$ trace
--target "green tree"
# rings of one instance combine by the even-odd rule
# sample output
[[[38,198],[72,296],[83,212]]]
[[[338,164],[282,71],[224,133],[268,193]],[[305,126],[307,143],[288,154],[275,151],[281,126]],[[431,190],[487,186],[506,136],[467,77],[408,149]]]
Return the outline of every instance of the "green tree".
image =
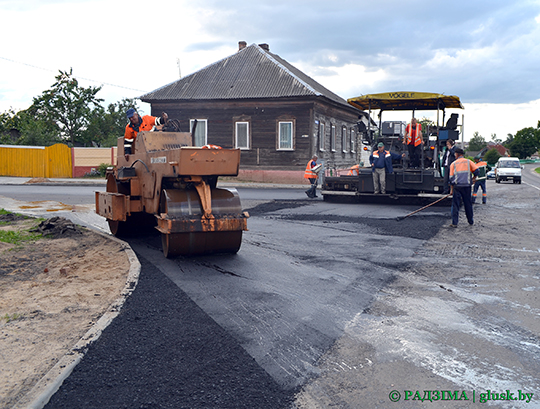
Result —
[[[519,130],[515,135],[511,143],[507,146],[512,156],[515,156],[521,159],[524,159],[530,156],[534,153],[538,151],[540,147],[540,120],[536,128],[530,127]]]
[[[492,135],[491,133],[491,139],[494,143],[499,144],[503,143],[502,142],[502,139],[497,138],[497,136],[494,132]]]
[[[59,131],[55,123],[35,117],[37,116],[29,109],[20,111],[16,113],[12,110],[6,112],[0,115],[0,142],[4,144],[48,146],[60,142]]]
[[[110,105],[105,109],[101,106],[97,106],[92,112],[89,118],[89,122],[87,128],[81,133],[81,140],[85,145],[92,146],[115,146],[117,143],[117,138],[123,136],[127,122],[125,112],[130,108],[138,109],[135,99],[124,99],[116,103]]]
[[[95,97],[102,87],[80,87],[76,78],[74,79],[71,68],[69,72],[60,70],[58,75],[55,77],[56,81],[49,90],[44,91],[41,96],[35,97],[29,111],[35,113],[35,117],[45,121],[49,121],[55,123],[59,130],[61,138],[70,141],[72,145],[79,142],[83,131],[87,128],[92,111],[104,100]]]
[[[469,144],[468,150],[471,151],[480,151],[487,146],[487,142],[485,140],[478,132],[474,132],[473,136],[470,141]]]
[[[492,165],[496,164],[498,160],[501,156],[498,151],[494,148],[488,150],[484,156],[483,159],[485,161],[489,164]]]

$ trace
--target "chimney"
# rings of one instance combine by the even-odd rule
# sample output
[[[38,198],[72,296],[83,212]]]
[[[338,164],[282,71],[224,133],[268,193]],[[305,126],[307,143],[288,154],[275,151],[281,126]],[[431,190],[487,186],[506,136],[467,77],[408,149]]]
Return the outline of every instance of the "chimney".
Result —
[[[247,45],[246,41],[239,41],[238,45],[239,47],[238,51],[240,51],[244,49]]]
[[[269,52],[269,45],[265,43],[261,44],[259,44],[259,48],[260,47],[264,50],[268,52]]]

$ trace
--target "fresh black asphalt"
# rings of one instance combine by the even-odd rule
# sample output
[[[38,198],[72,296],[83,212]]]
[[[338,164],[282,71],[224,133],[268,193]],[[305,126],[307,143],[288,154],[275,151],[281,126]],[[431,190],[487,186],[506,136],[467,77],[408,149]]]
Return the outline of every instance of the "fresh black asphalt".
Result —
[[[276,383],[232,337],[204,312],[179,288],[144,258],[139,257],[142,267],[138,285],[131,297],[127,300],[119,315],[105,330],[45,407],[49,409],[72,408],[111,408],[153,408],[221,408],[283,408],[290,407],[295,391],[282,389]]]

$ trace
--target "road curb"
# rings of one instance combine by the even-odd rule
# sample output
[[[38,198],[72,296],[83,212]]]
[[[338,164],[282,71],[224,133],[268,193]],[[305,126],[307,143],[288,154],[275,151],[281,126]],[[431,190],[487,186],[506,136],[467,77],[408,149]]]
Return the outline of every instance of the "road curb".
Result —
[[[44,375],[30,391],[13,406],[13,409],[41,409],[48,403],[50,399],[58,390],[64,381],[71,373],[76,366],[82,359],[88,350],[89,346],[98,339],[107,326],[118,316],[123,305],[127,299],[134,291],[138,283],[141,269],[141,265],[135,253],[127,243],[112,236],[96,231],[96,233],[109,240],[115,241],[121,245],[128,256],[130,266],[125,285],[121,293],[120,297],[115,300],[101,317],[69,351]]]

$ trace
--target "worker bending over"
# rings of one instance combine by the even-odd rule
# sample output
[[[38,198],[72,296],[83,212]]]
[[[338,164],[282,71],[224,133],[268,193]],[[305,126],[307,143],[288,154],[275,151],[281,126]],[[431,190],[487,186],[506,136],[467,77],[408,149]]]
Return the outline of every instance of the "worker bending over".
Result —
[[[126,113],[129,123],[126,125],[124,139],[124,148],[125,154],[131,154],[132,152],[131,147],[137,136],[138,132],[145,131],[150,131],[154,129],[154,127],[167,124],[168,119],[168,115],[163,112],[161,117],[155,117],[148,115],[142,117],[131,107]]]

